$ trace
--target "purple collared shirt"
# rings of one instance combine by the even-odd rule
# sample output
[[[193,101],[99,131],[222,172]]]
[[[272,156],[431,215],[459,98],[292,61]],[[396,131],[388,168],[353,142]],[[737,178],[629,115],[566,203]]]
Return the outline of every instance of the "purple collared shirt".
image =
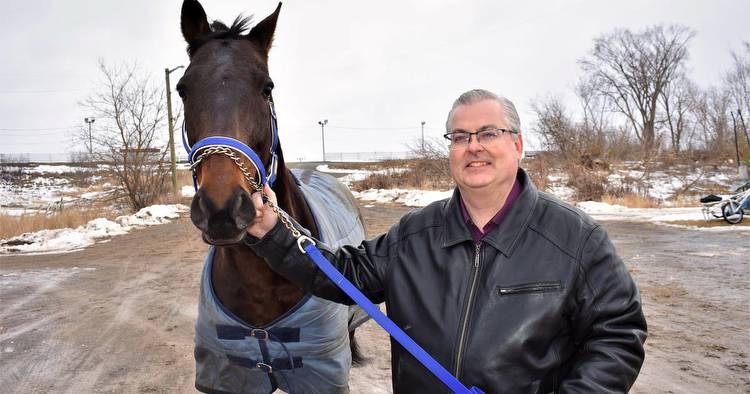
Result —
[[[480,230],[473,222],[466,208],[462,198],[459,198],[460,206],[464,221],[467,225],[470,231],[472,237],[475,243],[479,244],[482,239],[499,225],[502,221],[512,205],[516,201],[522,190],[520,182],[516,179],[510,192],[503,206],[485,226]]]

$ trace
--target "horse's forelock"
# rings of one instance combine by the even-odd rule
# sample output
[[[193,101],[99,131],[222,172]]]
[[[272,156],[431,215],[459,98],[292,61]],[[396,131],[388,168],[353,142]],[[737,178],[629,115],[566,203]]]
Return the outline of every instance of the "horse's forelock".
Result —
[[[218,20],[213,21],[210,26],[212,31],[209,33],[199,37],[190,42],[187,49],[189,56],[191,56],[202,46],[208,42],[217,39],[245,39],[247,36],[243,34],[250,28],[248,26],[252,20],[252,16],[245,17],[242,15],[238,15],[230,27]]]

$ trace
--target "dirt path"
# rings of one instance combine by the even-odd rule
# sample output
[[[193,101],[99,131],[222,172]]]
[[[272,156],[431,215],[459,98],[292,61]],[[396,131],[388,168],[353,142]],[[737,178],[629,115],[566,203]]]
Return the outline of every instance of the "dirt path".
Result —
[[[193,393],[192,339],[200,272],[206,247],[189,221],[185,217],[173,223],[139,230],[76,253],[56,255],[0,257],[0,384],[3,393]],[[750,335],[749,328],[750,247],[746,235],[705,233],[643,224],[609,222],[605,224],[642,290],[650,331],[646,362],[633,393],[745,393],[750,391]],[[390,393],[390,369],[387,336],[370,322],[357,332],[365,354],[371,357],[367,366],[352,370],[352,393]],[[384,231],[408,209],[375,205],[362,208],[372,235]]]

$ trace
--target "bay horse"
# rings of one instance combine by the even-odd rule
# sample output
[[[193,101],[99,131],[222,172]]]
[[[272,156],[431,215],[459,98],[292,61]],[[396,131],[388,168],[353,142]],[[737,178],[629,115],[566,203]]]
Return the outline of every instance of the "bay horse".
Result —
[[[272,91],[274,86],[268,70],[268,57],[281,5],[246,33],[250,18],[237,17],[231,27],[217,21],[209,23],[203,8],[197,0],[184,0],[181,12],[181,30],[188,47],[189,64],[176,89],[183,101],[184,113],[183,140],[189,152],[197,191],[191,204],[191,219],[210,246],[201,281],[201,295],[195,336],[196,388],[205,393],[269,393],[279,388],[289,393],[348,393],[348,375],[351,364],[360,360],[352,329],[362,322],[361,316],[353,317],[353,309],[309,295],[270,269],[266,262],[243,244],[247,225],[254,219],[255,211],[251,197],[254,188],[266,183],[271,184],[281,208],[314,237],[330,244],[358,243],[365,237],[362,221],[350,192],[331,177],[312,171],[291,171],[285,164],[279,141]]]

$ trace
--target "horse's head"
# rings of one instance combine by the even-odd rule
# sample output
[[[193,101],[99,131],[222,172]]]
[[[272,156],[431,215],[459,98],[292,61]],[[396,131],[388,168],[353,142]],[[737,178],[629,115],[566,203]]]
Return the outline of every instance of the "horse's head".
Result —
[[[183,35],[188,44],[190,63],[176,88],[183,101],[187,143],[192,146],[208,137],[216,136],[234,139],[250,147],[264,167],[270,165],[273,140],[271,110],[273,83],[269,75],[267,62],[280,7],[245,34],[248,19],[237,18],[230,28],[219,22],[209,23],[202,7],[197,0],[185,0],[182,5],[181,24]],[[254,191],[241,170],[243,165],[253,179],[259,179],[257,167],[244,155],[209,154],[203,157],[194,170],[198,188],[191,205],[191,219],[202,232],[207,242],[219,245],[236,243],[243,237],[246,226],[254,219],[255,211],[249,194]]]

